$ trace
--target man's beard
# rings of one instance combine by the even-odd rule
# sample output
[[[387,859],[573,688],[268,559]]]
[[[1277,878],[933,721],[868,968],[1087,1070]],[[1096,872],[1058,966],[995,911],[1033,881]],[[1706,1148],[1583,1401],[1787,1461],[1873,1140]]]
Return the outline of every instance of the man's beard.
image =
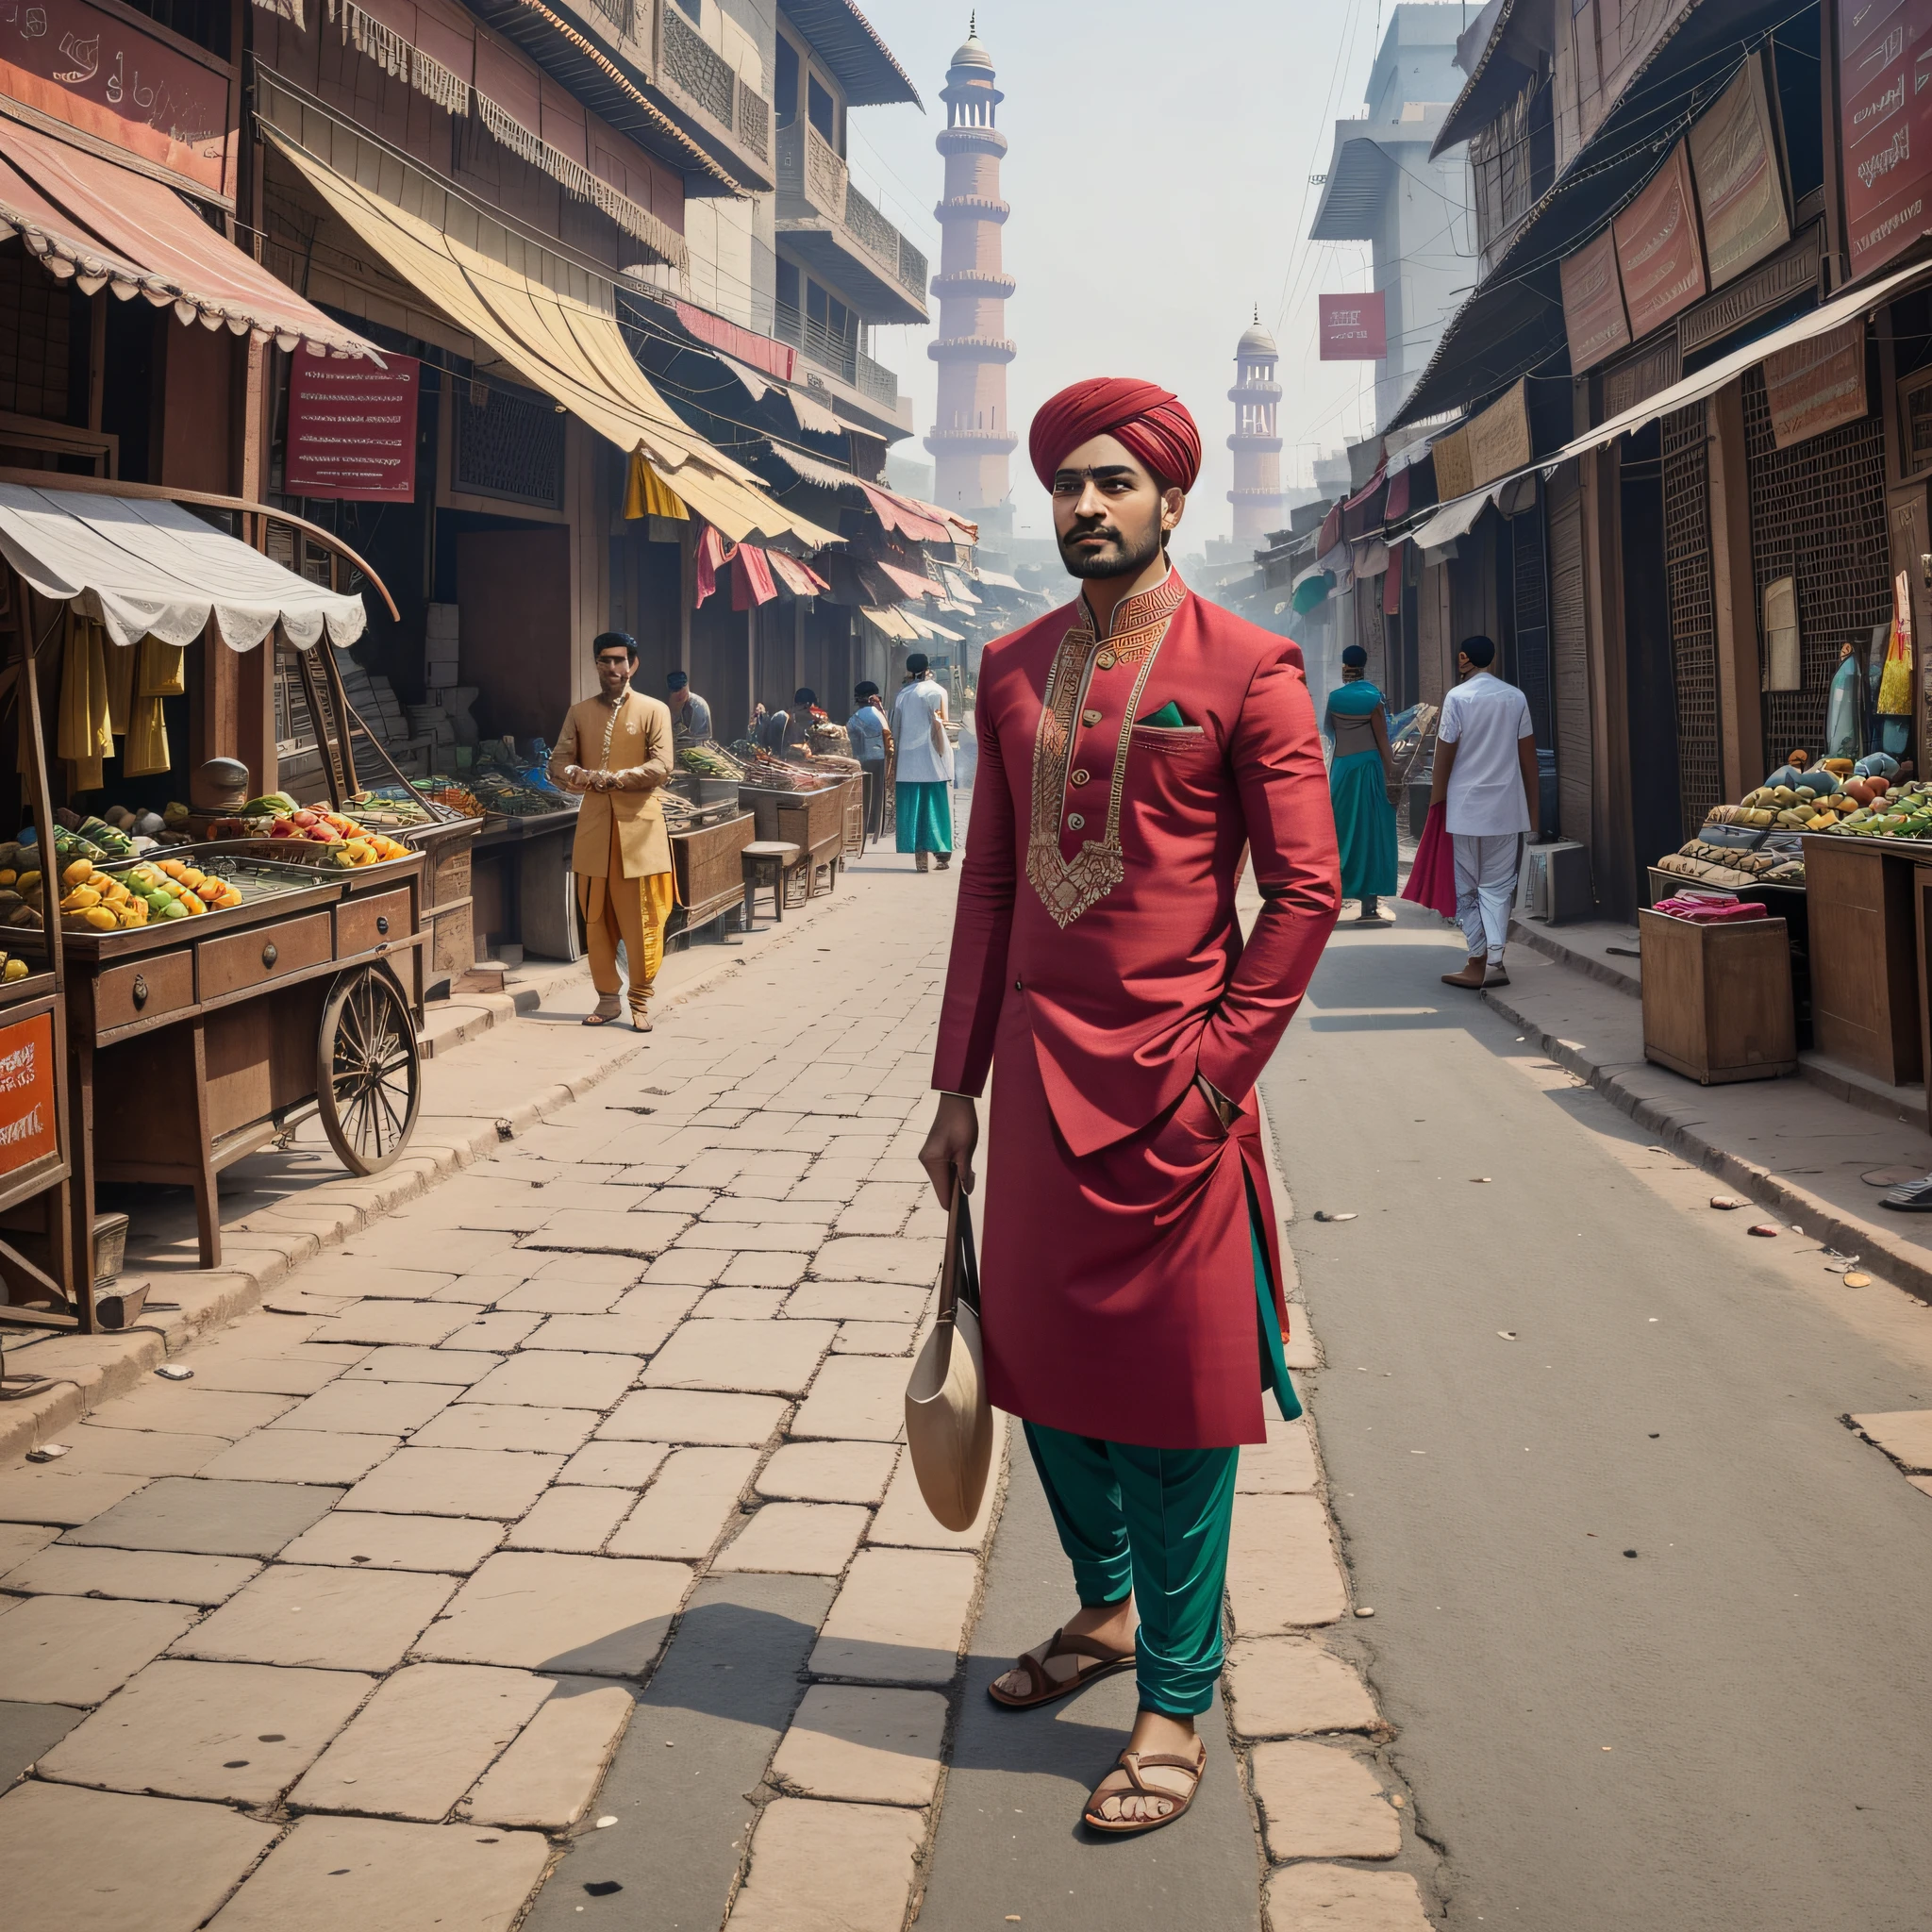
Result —
[[[1130,544],[1111,524],[1074,531],[1071,536],[1057,538],[1065,569],[1074,577],[1086,579],[1106,579],[1138,574],[1160,553],[1163,536],[1157,522],[1138,544]],[[1087,554],[1071,547],[1076,541],[1096,535],[1111,537],[1117,546],[1110,552]]]

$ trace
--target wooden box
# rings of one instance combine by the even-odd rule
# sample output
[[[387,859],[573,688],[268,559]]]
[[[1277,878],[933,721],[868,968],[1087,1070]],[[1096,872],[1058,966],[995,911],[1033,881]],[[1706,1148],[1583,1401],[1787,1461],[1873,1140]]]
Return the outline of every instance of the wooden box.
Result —
[[[1639,911],[1645,1058],[1707,1085],[1773,1077],[1796,1072],[1798,1062],[1786,922],[1769,918],[1727,924],[1700,924],[1644,909]]]
[[[1914,858],[1874,841],[1815,834],[1804,840],[1811,937],[1810,955],[1813,1038],[1817,1050],[1891,1085],[1914,1084],[1923,1078]]]
[[[743,902],[743,874],[741,854],[756,836],[755,819],[748,813],[731,820],[670,836],[679,903],[685,911],[687,927],[701,926]]]

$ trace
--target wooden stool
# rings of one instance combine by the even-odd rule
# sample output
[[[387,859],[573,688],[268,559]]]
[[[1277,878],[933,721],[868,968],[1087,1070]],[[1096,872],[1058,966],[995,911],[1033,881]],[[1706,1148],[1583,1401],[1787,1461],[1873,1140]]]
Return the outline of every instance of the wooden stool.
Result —
[[[774,896],[775,918],[782,923],[787,873],[798,860],[801,849],[793,842],[775,841],[755,841],[741,848],[741,856],[744,884],[743,918],[746,930],[750,930],[754,922],[756,893],[760,888],[769,887]]]

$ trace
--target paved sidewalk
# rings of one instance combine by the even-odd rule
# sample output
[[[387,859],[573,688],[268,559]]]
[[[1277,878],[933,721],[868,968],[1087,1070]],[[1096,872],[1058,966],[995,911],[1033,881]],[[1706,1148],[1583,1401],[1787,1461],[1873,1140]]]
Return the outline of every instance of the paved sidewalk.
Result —
[[[958,1907],[991,1876],[1008,1883],[996,1921],[1171,1927],[1188,1915],[1144,1875],[1216,1857],[1239,1923],[1257,1924],[1265,1885],[1275,1932],[1407,1932],[1425,1924],[1414,1879],[1395,1870],[1404,1800],[1369,1693],[1333,1639],[1349,1607],[1309,1430],[1297,1424],[1244,1463],[1231,1590],[1231,1729],[1199,1817],[1131,1846],[1079,1845],[1071,1820],[1120,1720],[1102,1688],[1059,1708],[1100,1753],[1056,1754],[1054,1718],[1008,1729],[997,1761],[967,1744],[986,1727],[979,1684],[1045,1608],[1039,1499],[1022,1454],[963,1537],[927,1517],[900,1448],[903,1383],[939,1265],[942,1223],[916,1163],[956,874],[915,879],[905,860],[871,858],[806,923],[791,922],[585,1091],[367,1224],[340,1225],[291,1258],[285,1232],[261,1235],[285,1271],[261,1309],[234,1316],[184,1354],[185,1383],[151,1377],[59,1427],[64,1457],[0,1472],[0,1863],[22,1924],[137,1932],[290,1932],[596,1924],[791,1932],[982,1923]],[[463,1077],[451,1115],[488,1124],[520,1021],[446,1062]],[[1030,1781],[1042,1800],[1020,1857],[1001,1874],[977,1855],[974,1821]],[[974,1642],[985,1549],[1007,1497],[985,1640]],[[1066,1860],[1099,1880],[1076,1914],[1055,1904]]]

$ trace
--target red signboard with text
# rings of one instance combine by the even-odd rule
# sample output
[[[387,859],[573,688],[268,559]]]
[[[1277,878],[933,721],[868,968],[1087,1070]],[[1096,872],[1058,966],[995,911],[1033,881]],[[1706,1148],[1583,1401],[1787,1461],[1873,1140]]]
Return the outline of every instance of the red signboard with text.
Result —
[[[366,359],[340,359],[313,353],[305,345],[291,354],[284,489],[289,494],[350,500],[410,501],[415,491],[417,408],[421,365],[413,358],[391,354],[382,369]]]
[[[1705,295],[1708,289],[1687,147],[1681,141],[1646,187],[1613,221],[1612,229],[1630,335],[1639,341]]]
[[[1380,291],[1355,294],[1319,294],[1319,354],[1322,360],[1381,360],[1388,355],[1385,293]]]
[[[0,1177],[11,1176],[58,1154],[58,1145],[52,1012],[42,1011],[0,1027]]]
[[[225,65],[161,41],[86,0],[17,0],[0,8],[0,92],[107,142],[154,162],[217,194],[225,192],[230,84]]]
[[[1932,226],[1927,211],[1928,175],[1932,175],[1932,0],[1844,0],[1839,8],[1840,126],[1846,250],[1854,281],[1879,268]]]

